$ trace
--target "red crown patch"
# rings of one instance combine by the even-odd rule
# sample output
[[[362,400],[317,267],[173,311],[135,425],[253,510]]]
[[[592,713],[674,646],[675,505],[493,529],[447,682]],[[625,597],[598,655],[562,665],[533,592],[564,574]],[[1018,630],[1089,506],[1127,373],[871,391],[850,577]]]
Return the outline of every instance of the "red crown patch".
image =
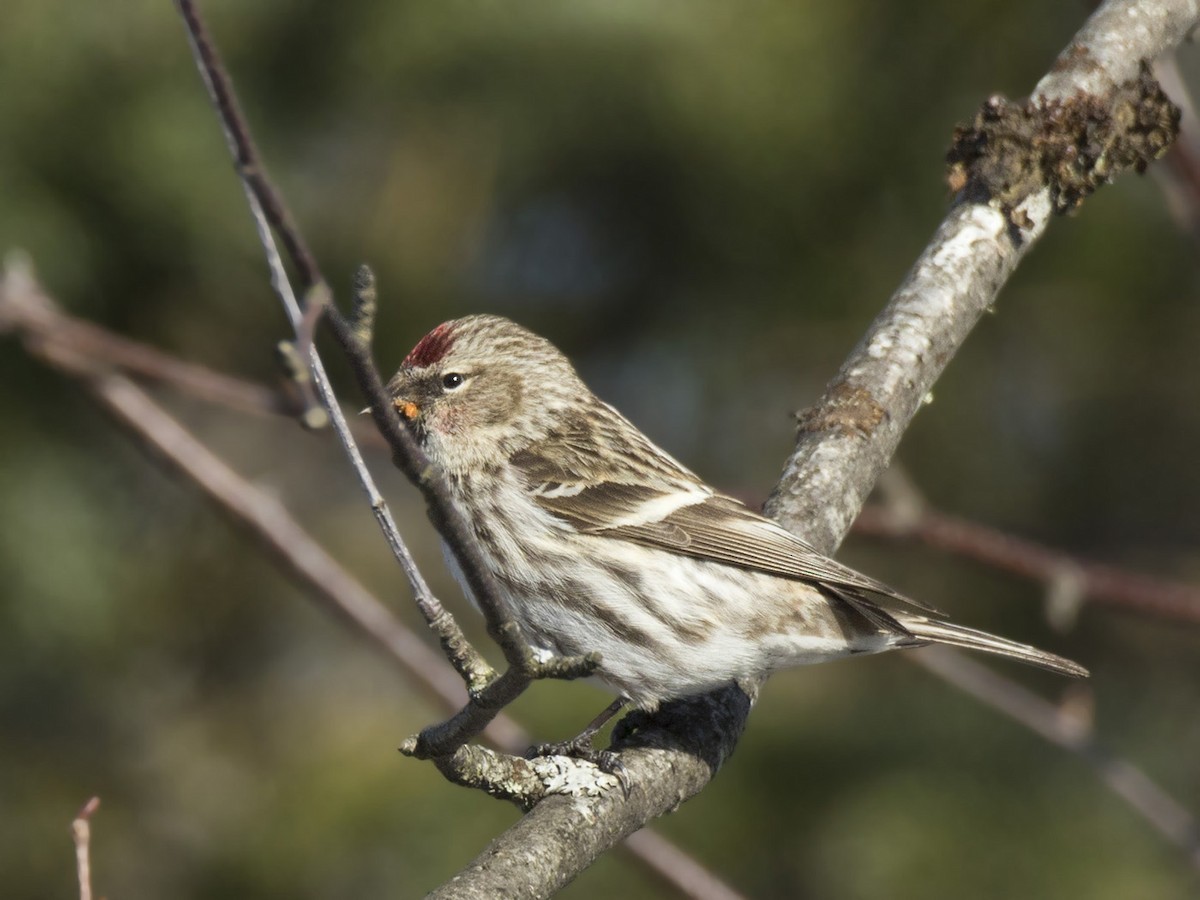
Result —
[[[455,340],[450,323],[444,323],[431,331],[418,342],[404,359],[402,365],[406,367],[425,367],[439,362],[449,351],[453,345]]]

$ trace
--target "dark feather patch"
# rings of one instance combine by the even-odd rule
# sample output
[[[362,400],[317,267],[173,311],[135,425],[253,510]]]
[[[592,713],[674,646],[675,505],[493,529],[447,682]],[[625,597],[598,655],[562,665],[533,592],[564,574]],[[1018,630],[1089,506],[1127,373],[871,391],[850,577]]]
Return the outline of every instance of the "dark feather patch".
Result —
[[[455,337],[451,323],[443,323],[430,332],[420,340],[404,359],[402,365],[406,367],[425,367],[437,363],[449,352],[455,341]]]

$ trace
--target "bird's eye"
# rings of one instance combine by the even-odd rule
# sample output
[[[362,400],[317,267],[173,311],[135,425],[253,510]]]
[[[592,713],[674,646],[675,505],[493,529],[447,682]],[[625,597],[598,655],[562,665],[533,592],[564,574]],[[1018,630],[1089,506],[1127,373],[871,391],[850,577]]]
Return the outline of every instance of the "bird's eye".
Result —
[[[442,381],[443,387],[447,390],[454,390],[462,386],[465,382],[465,378],[462,374],[456,373],[449,373],[443,376]]]

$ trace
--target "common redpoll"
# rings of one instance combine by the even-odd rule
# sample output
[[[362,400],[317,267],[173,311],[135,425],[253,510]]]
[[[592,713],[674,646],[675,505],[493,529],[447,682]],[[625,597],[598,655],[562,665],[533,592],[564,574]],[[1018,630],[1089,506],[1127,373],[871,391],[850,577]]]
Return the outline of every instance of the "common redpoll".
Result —
[[[565,656],[599,652],[598,678],[638,707],[649,710],[668,699],[710,691],[738,679],[846,656],[939,643],[994,653],[1070,676],[1087,676],[1087,670],[1070,660],[945,620],[939,612],[825,556],[785,529],[704,483],[588,389],[564,355],[544,339],[500,316],[477,315],[440,324],[414,347],[387,386],[397,409],[448,481],[454,501],[465,515],[509,613],[533,648]],[[446,554],[461,584],[463,580],[451,555]]]

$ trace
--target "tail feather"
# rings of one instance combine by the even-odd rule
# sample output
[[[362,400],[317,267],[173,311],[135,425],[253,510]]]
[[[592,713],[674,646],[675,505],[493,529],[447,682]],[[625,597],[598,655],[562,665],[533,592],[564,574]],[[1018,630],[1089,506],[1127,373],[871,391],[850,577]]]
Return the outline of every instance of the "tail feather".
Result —
[[[931,642],[990,653],[1014,659],[1071,677],[1088,677],[1090,673],[1086,668],[1066,658],[982,631],[947,622],[928,619],[924,617],[907,617],[898,618],[904,629],[921,642]]]

